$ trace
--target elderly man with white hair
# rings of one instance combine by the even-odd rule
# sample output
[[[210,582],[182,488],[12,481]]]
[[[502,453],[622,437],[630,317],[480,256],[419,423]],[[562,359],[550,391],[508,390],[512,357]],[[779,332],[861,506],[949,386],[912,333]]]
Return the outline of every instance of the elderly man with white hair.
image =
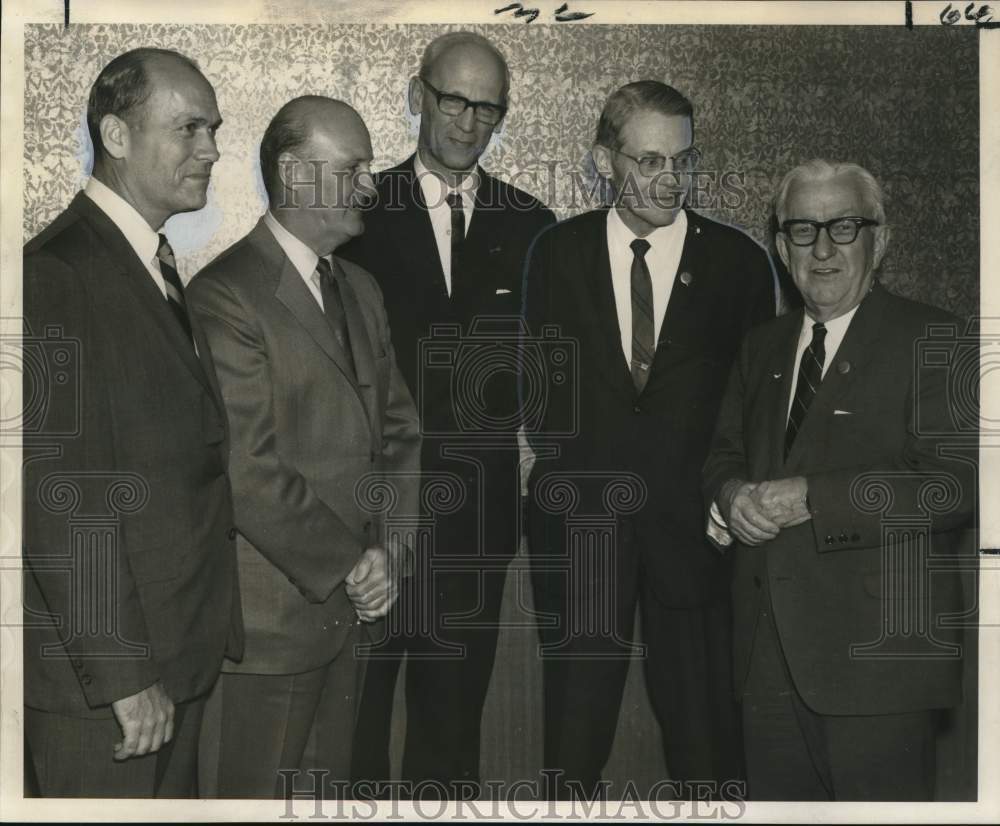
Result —
[[[961,586],[955,569],[928,562],[955,557],[975,504],[975,452],[962,453],[951,413],[947,370],[922,368],[918,357],[927,344],[953,343],[965,326],[947,312],[891,294],[874,277],[890,241],[880,185],[858,165],[814,160],[793,169],[783,180],[776,200],[777,248],[803,298],[804,308],[754,329],[745,339],[722,405],[704,475],[706,497],[711,507],[709,534],[734,555],[734,667],[736,691],[742,703],[750,798],[757,799],[846,800],[933,800],[937,714],[963,701],[958,630],[941,622],[942,616],[962,610]]]

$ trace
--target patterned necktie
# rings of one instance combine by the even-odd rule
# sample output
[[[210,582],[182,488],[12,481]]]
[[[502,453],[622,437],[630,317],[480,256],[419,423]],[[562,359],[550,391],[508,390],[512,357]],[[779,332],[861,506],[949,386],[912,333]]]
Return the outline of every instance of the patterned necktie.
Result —
[[[459,281],[462,268],[462,259],[465,237],[465,214],[463,201],[461,195],[457,192],[448,192],[447,201],[451,209],[451,258],[450,271],[451,295],[454,296],[456,292],[456,285]]]
[[[163,234],[159,234],[159,247],[157,251],[157,256],[166,291],[168,305],[186,333],[188,339],[193,342],[193,336],[189,318],[186,309],[182,283],[177,272],[175,258],[171,247],[167,239]]]
[[[325,257],[319,257],[316,270],[319,278],[320,288],[324,306],[324,313],[337,341],[348,357],[348,360],[353,369],[354,362],[347,323],[341,292],[341,280],[344,276],[339,266],[334,267]]]
[[[822,374],[825,357],[824,339],[827,331],[823,323],[814,323],[813,328],[813,336],[810,344],[803,353],[800,364],[797,383],[787,425],[784,452],[786,458],[802,425],[811,402],[822,380]]]
[[[648,380],[655,351],[652,284],[650,274],[644,257],[650,246],[649,242],[643,239],[634,239],[630,245],[634,253],[631,271],[632,345],[631,374],[637,394],[642,392]]]

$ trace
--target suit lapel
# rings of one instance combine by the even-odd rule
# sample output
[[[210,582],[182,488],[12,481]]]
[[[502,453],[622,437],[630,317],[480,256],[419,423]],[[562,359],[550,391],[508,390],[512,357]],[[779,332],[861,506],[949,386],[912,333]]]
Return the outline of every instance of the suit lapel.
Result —
[[[370,421],[374,421],[373,414],[375,375],[375,367],[370,335],[364,320],[364,316],[349,277],[345,277],[341,283],[340,294],[347,323],[358,387],[366,392],[360,394]],[[337,263],[343,270],[343,262]]]
[[[170,309],[163,294],[158,288],[146,268],[124,236],[111,219],[81,191],[69,207],[85,218],[102,240],[114,269],[124,282],[125,288],[146,310],[153,327],[159,331],[169,344],[171,350],[198,381],[208,389],[213,390],[205,369],[189,339]],[[208,345],[203,336],[198,340],[199,329],[195,339],[202,357],[207,357],[209,352]]]
[[[872,290],[861,303],[813,399],[797,436],[790,450],[786,464],[789,469],[797,467],[810,445],[822,431],[837,404],[847,397],[859,371],[877,350],[880,325],[884,307],[885,293],[876,283]]]
[[[594,226],[584,228],[585,237],[579,238],[578,253],[581,257],[581,264],[576,270],[581,273],[589,273],[589,290],[591,302],[598,322],[596,335],[604,342],[599,349],[605,355],[605,372],[616,389],[626,389],[634,393],[634,388],[629,367],[622,349],[621,333],[612,279],[607,232],[607,210],[603,209],[592,213]]]
[[[261,220],[252,232],[252,242],[261,250],[269,270],[275,277],[275,298],[284,305],[320,348],[357,390],[353,369],[347,355],[338,343],[321,308],[305,283],[301,275],[284,253],[271,232]]]
[[[764,388],[760,407],[767,418],[760,424],[760,429],[768,434],[767,456],[769,465],[760,478],[778,478],[783,475],[782,469],[785,463],[784,446],[790,395],[797,369],[796,352],[804,311],[800,309],[785,316],[779,321],[770,351],[765,355],[764,374],[760,380]]]
[[[423,287],[439,300],[448,301],[449,297],[439,253],[430,216],[414,166],[415,156],[411,156],[401,167],[401,189],[400,200],[402,204],[399,225],[401,230],[398,242],[400,248],[407,249],[414,261],[435,262],[431,269],[431,281]]]

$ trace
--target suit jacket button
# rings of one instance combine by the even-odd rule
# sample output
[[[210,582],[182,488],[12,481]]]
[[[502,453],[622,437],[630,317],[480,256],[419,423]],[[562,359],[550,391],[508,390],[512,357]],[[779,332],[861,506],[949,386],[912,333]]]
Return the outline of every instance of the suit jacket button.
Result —
[[[756,588],[761,588],[762,583],[760,577],[756,575],[753,578],[753,582]]]
[[[637,414],[641,413],[641,408],[638,404],[633,407],[633,411],[636,415]]]
[[[835,540],[833,536],[831,535],[827,535],[824,540],[825,544],[833,544]]]
[[[236,540],[237,535],[237,531],[235,527],[232,527],[228,532],[228,537],[230,541]]]
[[[846,533],[841,533],[838,538],[839,542],[844,543],[848,542],[848,537]]]
[[[92,684],[92,678],[87,674],[82,675],[80,680],[83,685],[88,686]]]
[[[82,669],[83,665],[82,661],[79,659],[73,659],[72,662],[73,667],[78,670]]]
[[[851,536],[851,540],[852,542],[856,542],[860,541],[861,537],[858,533],[853,533]]]

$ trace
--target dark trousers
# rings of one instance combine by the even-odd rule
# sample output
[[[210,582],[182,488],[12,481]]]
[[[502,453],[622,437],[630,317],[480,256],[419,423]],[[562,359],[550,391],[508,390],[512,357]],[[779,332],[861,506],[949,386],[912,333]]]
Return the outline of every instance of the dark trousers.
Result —
[[[25,751],[32,761],[30,769],[26,765],[26,774],[34,771],[32,792],[44,797],[123,798],[193,798],[198,796],[197,779],[197,753],[204,698],[175,705],[174,731],[172,739],[157,752],[119,762],[113,760],[113,745],[122,740],[121,728],[113,717],[93,719],[69,716],[25,707]]]
[[[632,641],[636,603],[641,607],[645,673],[651,704],[661,728],[666,765],[681,797],[738,795],[738,787],[724,783],[741,779],[741,749],[738,711],[732,695],[731,648],[731,607],[725,595],[697,607],[670,607],[658,599],[655,579],[646,575],[638,543],[623,542],[603,560],[572,556],[603,553],[598,548],[574,549],[566,576],[536,575],[536,607],[542,644],[545,724],[544,767],[561,773],[549,793],[560,798],[594,794],[613,745],[630,660],[639,655]],[[540,568],[544,564],[533,557],[533,564]]]
[[[371,649],[356,733],[352,774],[353,781],[389,780],[389,748],[394,690],[401,661],[406,656],[406,732],[401,777],[412,784],[433,780],[421,793],[425,798],[436,792],[467,797],[479,782],[481,718],[496,656],[500,612],[507,568],[518,547],[520,492],[516,456],[509,451],[472,446],[450,461],[441,460],[440,445],[425,444],[425,453],[437,457],[432,464],[425,463],[426,484],[432,485],[445,474],[461,482],[462,505],[450,512],[428,515],[433,526],[424,553],[420,554],[412,577],[404,581],[399,600],[387,620],[387,637]]]
[[[348,638],[338,656],[324,666],[304,673],[287,675],[268,675],[225,673],[221,676],[221,730],[219,746],[218,796],[222,798],[285,798],[293,793],[319,796],[321,782],[326,799],[346,796],[350,769],[352,736],[364,665],[355,655],[355,648],[362,640],[362,631],[359,626]]]
[[[793,683],[777,636],[768,593],[763,593],[748,678],[743,697],[743,722],[745,735],[749,798],[755,800],[817,801],[932,801],[934,789],[936,711],[864,716],[834,716],[817,714],[806,706]]]

